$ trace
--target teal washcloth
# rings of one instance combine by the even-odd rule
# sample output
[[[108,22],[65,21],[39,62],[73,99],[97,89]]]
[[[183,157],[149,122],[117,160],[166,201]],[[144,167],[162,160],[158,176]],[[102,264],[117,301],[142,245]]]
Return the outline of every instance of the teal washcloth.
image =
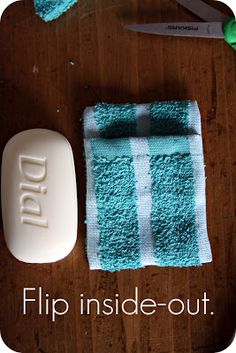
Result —
[[[48,22],[56,19],[69,9],[69,8],[77,2],[77,0],[34,0],[34,1],[36,12],[44,21]]]
[[[91,108],[87,108],[84,113],[84,128],[87,175],[87,199],[86,204],[87,220],[87,251],[90,269],[101,269],[111,271],[126,269],[134,269],[150,265],[165,266],[197,266],[212,261],[211,251],[207,233],[206,216],[205,181],[201,129],[201,118],[197,103],[189,101],[174,101],[170,102],[156,102],[144,105],[128,104],[117,105],[101,103]]]

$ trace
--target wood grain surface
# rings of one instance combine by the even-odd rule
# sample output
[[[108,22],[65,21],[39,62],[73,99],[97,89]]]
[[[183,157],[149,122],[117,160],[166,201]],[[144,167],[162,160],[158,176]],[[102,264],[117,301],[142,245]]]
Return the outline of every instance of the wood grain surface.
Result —
[[[4,240],[2,226],[0,230],[0,282],[1,288],[0,303],[2,336],[10,348],[23,353],[213,353],[226,347],[231,340],[236,324],[236,182],[236,53],[222,40],[185,39],[161,37],[133,33],[124,30],[122,24],[141,22],[190,20],[197,19],[182,8],[173,0],[81,0],[67,13],[55,22],[46,24],[36,16],[32,1],[24,0],[13,5],[6,11],[0,24],[0,144],[1,152],[9,138],[18,132],[30,128],[43,127],[58,131],[65,135],[71,143],[75,158],[78,190],[79,210],[78,240],[72,253],[62,261],[48,265],[30,265],[17,261],[7,250]],[[213,252],[213,263],[197,268],[180,269],[151,267],[139,270],[110,273],[99,271],[89,271],[85,251],[85,165],[83,155],[82,124],[82,113],[85,107],[98,101],[115,102],[145,102],[168,99],[196,99],[200,105],[202,120],[207,180],[207,211],[209,235]],[[141,299],[149,297],[161,302],[167,302],[174,298],[190,298],[193,307],[205,290],[210,300],[210,309],[214,314],[190,316],[185,312],[179,316],[172,315],[162,307],[154,315],[97,315],[95,306],[90,315],[80,315],[80,294],[87,298],[114,298],[118,293],[121,300],[134,296],[134,287],[138,287]],[[27,315],[23,317],[22,298],[23,287],[40,287],[53,298],[65,298],[70,304],[69,312],[52,323],[50,317],[37,314],[36,306],[32,305]]]

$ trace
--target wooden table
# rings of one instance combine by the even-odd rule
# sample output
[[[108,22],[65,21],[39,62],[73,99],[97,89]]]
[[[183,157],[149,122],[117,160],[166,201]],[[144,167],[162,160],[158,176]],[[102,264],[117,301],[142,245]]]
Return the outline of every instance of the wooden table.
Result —
[[[174,0],[82,0],[60,19],[47,25],[35,15],[32,1],[26,0],[11,6],[4,15],[0,27],[0,141],[1,151],[10,137],[25,129],[41,127],[57,130],[66,136],[72,145],[75,157],[78,187],[79,217],[78,240],[72,253],[62,261],[48,265],[32,265],[19,262],[7,251],[1,226],[0,249],[1,268],[0,275],[1,287],[0,304],[2,337],[11,348],[22,353],[212,353],[227,346],[235,329],[236,289],[236,233],[235,229],[236,197],[236,145],[235,141],[236,115],[236,54],[224,41],[159,37],[128,32],[121,27],[125,23],[184,20],[194,20],[193,16],[177,5]],[[214,263],[198,268],[164,268],[152,267],[135,271],[123,271],[119,273],[110,273],[99,271],[89,271],[85,251],[85,167],[83,155],[82,124],[81,118],[84,108],[99,101],[114,102],[144,102],[170,99],[196,99],[201,107],[207,180],[207,210],[209,235],[213,250]],[[192,311],[196,305],[196,299],[203,297],[203,291],[208,293],[210,311],[215,314],[190,316],[185,312],[179,316],[170,315],[163,307],[153,316],[137,315],[97,315],[94,307],[90,315],[80,315],[80,296],[102,300],[119,294],[121,300],[134,296],[134,287],[138,287],[141,299],[149,297],[161,302],[167,302],[174,298],[191,299]],[[38,315],[35,305],[30,306],[27,315],[23,315],[22,301],[23,287],[40,287],[53,298],[65,298],[70,305],[68,313],[52,322],[50,316]]]

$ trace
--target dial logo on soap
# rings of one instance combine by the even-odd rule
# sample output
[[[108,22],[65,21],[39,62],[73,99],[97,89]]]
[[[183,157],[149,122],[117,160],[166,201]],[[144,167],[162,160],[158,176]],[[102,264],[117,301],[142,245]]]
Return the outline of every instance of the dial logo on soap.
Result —
[[[2,161],[1,189],[2,203],[2,216],[6,243],[11,253],[20,261],[31,263],[46,263],[58,261],[68,255],[74,247],[77,236],[77,200],[76,181],[73,154],[70,144],[64,136],[54,131],[43,129],[34,129],[21,132],[10,139],[4,149]]]
[[[16,2],[22,1],[20,0],[1,0],[0,3],[0,22],[2,18],[2,16],[3,14],[6,9],[12,4]]]
[[[44,215],[41,205],[41,197],[47,193],[46,178],[47,180],[47,158],[43,157],[27,155],[19,155],[19,168],[20,174],[22,178],[19,185],[19,189],[21,190],[20,201],[20,216],[22,224],[27,224],[35,226],[44,227],[48,227],[48,221],[46,215]]]

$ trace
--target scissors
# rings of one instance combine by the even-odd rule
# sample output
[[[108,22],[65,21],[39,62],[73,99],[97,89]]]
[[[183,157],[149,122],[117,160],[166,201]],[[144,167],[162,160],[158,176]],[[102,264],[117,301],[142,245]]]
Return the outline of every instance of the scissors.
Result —
[[[135,24],[123,26],[127,29],[133,31],[151,34],[171,36],[194,37],[206,38],[223,39],[236,51],[236,20],[228,16],[204,2],[200,0],[176,0],[179,4],[205,21],[205,22],[170,23]]]

